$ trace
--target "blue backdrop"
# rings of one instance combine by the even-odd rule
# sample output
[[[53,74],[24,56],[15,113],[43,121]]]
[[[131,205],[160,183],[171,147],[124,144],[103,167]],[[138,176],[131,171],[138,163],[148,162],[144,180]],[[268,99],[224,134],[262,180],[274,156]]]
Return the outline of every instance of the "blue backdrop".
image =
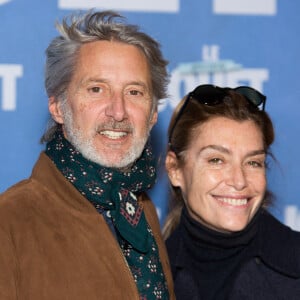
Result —
[[[300,117],[300,61],[299,22],[300,2],[296,0],[285,1],[281,0],[158,0],[51,0],[0,0],[0,37],[1,41],[0,54],[0,136],[1,140],[0,157],[0,193],[15,182],[29,176],[33,165],[43,147],[38,141],[45,128],[48,117],[47,100],[43,85],[44,53],[49,41],[57,34],[53,24],[65,15],[77,10],[86,10],[92,8],[117,10],[126,16],[130,22],[136,23],[160,42],[165,56],[170,61],[169,70],[171,77],[169,92],[170,98],[165,100],[159,107],[159,121],[154,130],[152,137],[157,155],[163,160],[166,141],[166,132],[171,112],[182,96],[199,84],[211,83],[223,86],[251,85],[266,94],[268,98],[266,108],[274,121],[277,135],[273,150],[278,162],[271,163],[268,179],[270,188],[278,198],[271,209],[278,218],[295,229],[300,230],[300,184],[298,170],[300,163],[299,145],[300,125],[298,121]],[[151,192],[162,222],[166,213],[168,194],[168,183],[161,163],[157,184]]]

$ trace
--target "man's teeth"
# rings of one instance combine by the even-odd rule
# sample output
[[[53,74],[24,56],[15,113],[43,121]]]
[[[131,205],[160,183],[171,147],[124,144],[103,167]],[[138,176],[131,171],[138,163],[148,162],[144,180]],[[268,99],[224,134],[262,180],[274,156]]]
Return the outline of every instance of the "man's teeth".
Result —
[[[116,131],[104,130],[106,131],[101,131],[100,134],[103,135],[107,136],[109,138],[113,139],[117,139],[122,137],[128,134],[126,133],[128,132]]]
[[[218,200],[224,203],[226,203],[230,205],[236,206],[240,206],[248,204],[247,203],[247,198],[241,199],[225,198],[218,198]]]

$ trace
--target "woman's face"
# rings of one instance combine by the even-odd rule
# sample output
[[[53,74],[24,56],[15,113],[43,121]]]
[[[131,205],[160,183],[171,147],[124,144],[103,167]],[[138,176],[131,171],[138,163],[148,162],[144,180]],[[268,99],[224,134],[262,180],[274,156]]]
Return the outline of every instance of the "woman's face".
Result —
[[[217,117],[208,121],[196,129],[194,138],[191,145],[184,155],[185,159],[184,163],[179,167],[173,152],[167,153],[166,165],[170,179],[173,185],[180,188],[187,207],[190,214],[194,219],[212,229],[222,232],[235,232],[244,229],[251,220],[261,205],[266,189],[266,183],[265,164],[266,154],[264,150],[262,134],[254,122],[248,120],[240,122],[222,117]]]

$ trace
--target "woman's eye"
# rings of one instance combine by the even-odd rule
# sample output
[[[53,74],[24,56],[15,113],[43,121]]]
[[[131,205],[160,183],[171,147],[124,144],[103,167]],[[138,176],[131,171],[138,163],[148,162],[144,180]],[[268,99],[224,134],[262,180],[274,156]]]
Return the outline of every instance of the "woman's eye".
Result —
[[[265,163],[264,165],[264,162],[256,161],[249,161],[248,164],[249,165],[252,167],[256,168],[260,168],[264,167]]]

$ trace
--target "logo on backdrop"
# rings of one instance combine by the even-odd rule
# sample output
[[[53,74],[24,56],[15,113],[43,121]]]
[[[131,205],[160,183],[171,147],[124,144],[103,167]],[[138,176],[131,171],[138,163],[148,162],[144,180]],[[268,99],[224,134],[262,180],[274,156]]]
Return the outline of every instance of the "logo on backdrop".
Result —
[[[103,1],[95,0],[58,0],[58,7],[62,9],[89,9],[94,8],[124,10],[149,12],[164,12],[175,13],[179,11],[180,4],[180,0],[154,0],[150,1],[146,0],[132,0],[128,1],[120,0],[101,0]],[[213,0],[212,5],[212,9],[215,14],[224,14],[247,15],[275,15],[277,11],[277,0],[264,0],[263,5],[261,0]],[[4,1],[8,0],[1,0]]]
[[[277,11],[277,0],[263,0],[265,1],[257,0],[213,0],[213,12],[216,14],[220,14],[243,15],[275,15]]]
[[[92,8],[120,10],[136,11],[151,12],[164,12],[175,13],[179,11],[179,0],[151,0],[153,1],[145,0],[132,0],[128,1],[120,0],[101,0],[103,1],[95,0],[88,0],[90,1],[82,0],[58,0],[58,7],[62,9],[92,9]]]
[[[300,210],[294,205],[287,205],[285,209],[284,210],[284,223],[295,230],[300,231]]]
[[[0,0],[0,5],[3,5],[11,1],[12,0]]]
[[[219,54],[220,50],[218,45],[204,45],[202,49],[202,60],[200,61],[180,63],[171,73],[171,77],[169,89],[170,98],[160,104],[159,111],[162,111],[169,108],[173,109],[184,95],[200,84],[205,84],[209,83],[225,87],[225,86],[234,87],[241,85],[248,85],[262,92],[263,92],[263,85],[269,78],[269,73],[268,69],[260,68],[246,68],[230,59],[221,60]]]
[[[16,109],[17,87],[17,79],[23,76],[23,66],[18,64],[0,64],[0,83],[1,85],[0,90],[2,91],[0,100],[0,104],[1,110],[6,111],[13,111]]]

